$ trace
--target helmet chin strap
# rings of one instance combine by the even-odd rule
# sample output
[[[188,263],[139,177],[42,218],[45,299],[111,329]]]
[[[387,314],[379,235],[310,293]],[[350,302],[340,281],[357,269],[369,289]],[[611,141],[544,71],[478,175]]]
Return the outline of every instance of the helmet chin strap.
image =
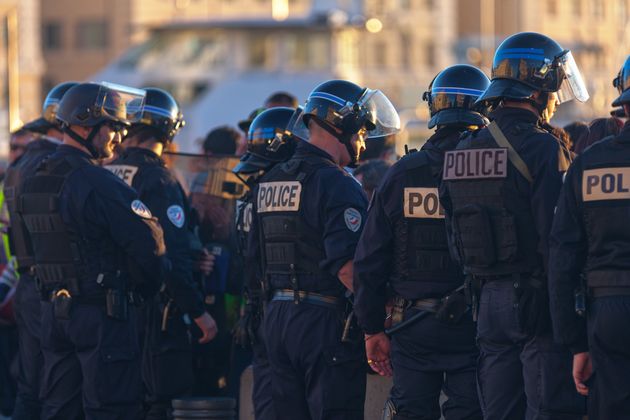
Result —
[[[355,134],[343,133],[345,132],[339,133],[332,127],[317,118],[313,118],[314,122],[338,140],[341,144],[345,146],[349,154],[350,158],[350,162],[345,166],[352,168],[357,167],[357,158],[356,153],[353,148],[351,142],[352,136]]]
[[[98,124],[90,128],[91,130],[86,139],[82,137],[68,126],[63,127],[63,132],[67,134],[72,138],[87,148],[93,158],[97,159],[101,158],[100,154],[97,151],[92,141],[100,129],[102,124]]]

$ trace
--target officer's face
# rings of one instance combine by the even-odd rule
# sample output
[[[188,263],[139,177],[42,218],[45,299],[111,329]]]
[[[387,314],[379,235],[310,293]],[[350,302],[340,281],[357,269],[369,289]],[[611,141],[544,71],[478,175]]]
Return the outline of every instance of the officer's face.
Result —
[[[548,94],[548,99],[547,104],[542,116],[545,121],[549,123],[555,112],[559,103],[559,101],[557,93],[553,92]]]
[[[94,139],[94,145],[98,154],[102,158],[111,158],[114,154],[114,149],[121,144],[123,132],[119,128],[109,124],[103,124]]]

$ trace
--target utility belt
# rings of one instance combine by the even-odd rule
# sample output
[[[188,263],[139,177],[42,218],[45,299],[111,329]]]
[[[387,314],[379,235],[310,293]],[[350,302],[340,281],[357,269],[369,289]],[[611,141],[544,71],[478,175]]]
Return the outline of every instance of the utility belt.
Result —
[[[467,300],[471,307],[473,319],[476,322],[479,306],[479,298],[482,287],[486,284],[495,282],[511,284],[515,291],[527,289],[539,289],[544,287],[544,283],[535,276],[533,272],[514,273],[491,275],[481,275],[467,274],[465,281],[465,292]]]
[[[97,295],[84,295],[79,292],[78,280],[69,281],[67,286],[63,284],[55,287],[50,292],[48,288],[40,289],[43,294],[44,299],[49,301],[53,304],[55,319],[65,320],[70,319],[71,310],[74,303],[101,306],[105,306],[107,314],[111,318],[123,321],[127,320],[129,316],[129,304],[140,306],[145,302],[141,295],[135,292],[126,290],[124,283],[120,276],[120,272],[115,273],[100,273],[96,279],[96,283],[103,287],[104,293]]]
[[[407,309],[414,308],[426,313],[433,313],[436,319],[448,324],[457,324],[468,310],[469,306],[464,291],[464,286],[459,287],[441,298],[429,298],[410,300],[405,299],[400,296],[394,297],[394,305],[392,311],[392,328],[405,321],[404,314]]]
[[[273,291],[271,301],[293,301],[295,304],[304,303],[336,309],[340,307],[341,299],[333,296],[328,296],[313,292],[289,289],[278,289]]]

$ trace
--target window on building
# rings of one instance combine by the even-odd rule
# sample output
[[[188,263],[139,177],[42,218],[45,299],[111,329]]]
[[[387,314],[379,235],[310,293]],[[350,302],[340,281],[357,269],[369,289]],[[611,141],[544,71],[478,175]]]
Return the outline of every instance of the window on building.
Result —
[[[406,11],[409,10],[411,10],[412,4],[412,0],[399,0],[399,8]]]
[[[99,49],[108,47],[110,42],[109,35],[109,26],[108,22],[99,20],[93,21],[83,21],[78,23],[76,34],[76,44],[78,49]]]
[[[628,9],[627,8],[627,4],[626,0],[619,0],[619,8],[618,17],[624,24],[627,18]]]
[[[558,11],[558,1],[556,0],[547,0],[547,13],[550,15],[557,15]]]
[[[400,53],[401,55],[400,60],[401,70],[411,70],[411,50],[410,46],[412,45],[412,39],[409,33],[405,32],[400,32]]]
[[[432,67],[436,66],[435,55],[435,46],[433,43],[429,42],[426,47],[426,65]]]
[[[60,22],[46,22],[43,27],[42,35],[43,37],[42,43],[45,50],[57,50],[63,47],[62,37],[62,26]]]
[[[581,16],[582,14],[582,0],[572,0],[572,11],[573,15],[577,16]]]
[[[374,68],[385,68],[387,64],[387,60],[386,53],[388,51],[387,44],[383,41],[375,41],[372,48],[372,63],[371,63]]]
[[[255,69],[259,69],[264,68],[268,66],[270,57],[269,56],[267,46],[267,41],[266,37],[262,36],[253,36],[249,38],[248,47],[248,67]]]
[[[330,58],[330,46],[328,37],[324,34],[294,34],[286,37],[287,66],[292,70],[323,70],[329,68]]]
[[[605,8],[604,1],[602,0],[593,0],[591,1],[592,5],[592,12],[594,16],[600,18],[604,17],[605,13]]]

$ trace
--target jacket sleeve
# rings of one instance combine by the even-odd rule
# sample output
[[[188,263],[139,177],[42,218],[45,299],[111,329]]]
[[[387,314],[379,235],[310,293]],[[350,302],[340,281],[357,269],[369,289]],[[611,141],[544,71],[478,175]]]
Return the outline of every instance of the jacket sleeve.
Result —
[[[354,274],[353,283],[355,295],[354,308],[358,323],[365,333],[372,334],[384,331],[385,307],[387,300],[387,282],[389,281],[393,251],[394,232],[385,207],[386,196],[383,189],[379,188],[375,191],[364,228],[357,247],[354,259]]]
[[[555,338],[559,342],[568,346],[575,353],[588,351],[585,319],[576,315],[574,308],[575,301],[574,292],[578,286],[587,255],[587,240],[583,225],[582,215],[579,207],[581,174],[580,161],[576,160],[569,170],[562,188],[555,217],[550,234],[550,252],[548,278],[548,282],[551,315]]]
[[[133,281],[144,290],[151,293],[157,290],[162,282],[165,271],[170,268],[170,261],[166,258],[163,231],[156,218],[152,216],[148,209],[139,199],[136,192],[103,168],[104,175],[91,177],[93,184],[98,183],[87,196],[83,206],[87,223],[97,225],[110,236],[114,242],[125,255],[131,270],[138,274],[133,277]]]
[[[151,211],[153,216],[157,217],[164,232],[164,240],[166,247],[166,254],[171,262],[172,267],[165,277],[166,290],[168,294],[182,311],[189,314],[193,318],[200,316],[205,310],[201,296],[193,281],[193,266],[191,247],[188,234],[188,221],[184,209],[188,207],[184,202],[185,198],[174,180],[162,177],[155,173],[155,179],[161,181],[154,184],[154,188],[142,192],[142,199]]]

